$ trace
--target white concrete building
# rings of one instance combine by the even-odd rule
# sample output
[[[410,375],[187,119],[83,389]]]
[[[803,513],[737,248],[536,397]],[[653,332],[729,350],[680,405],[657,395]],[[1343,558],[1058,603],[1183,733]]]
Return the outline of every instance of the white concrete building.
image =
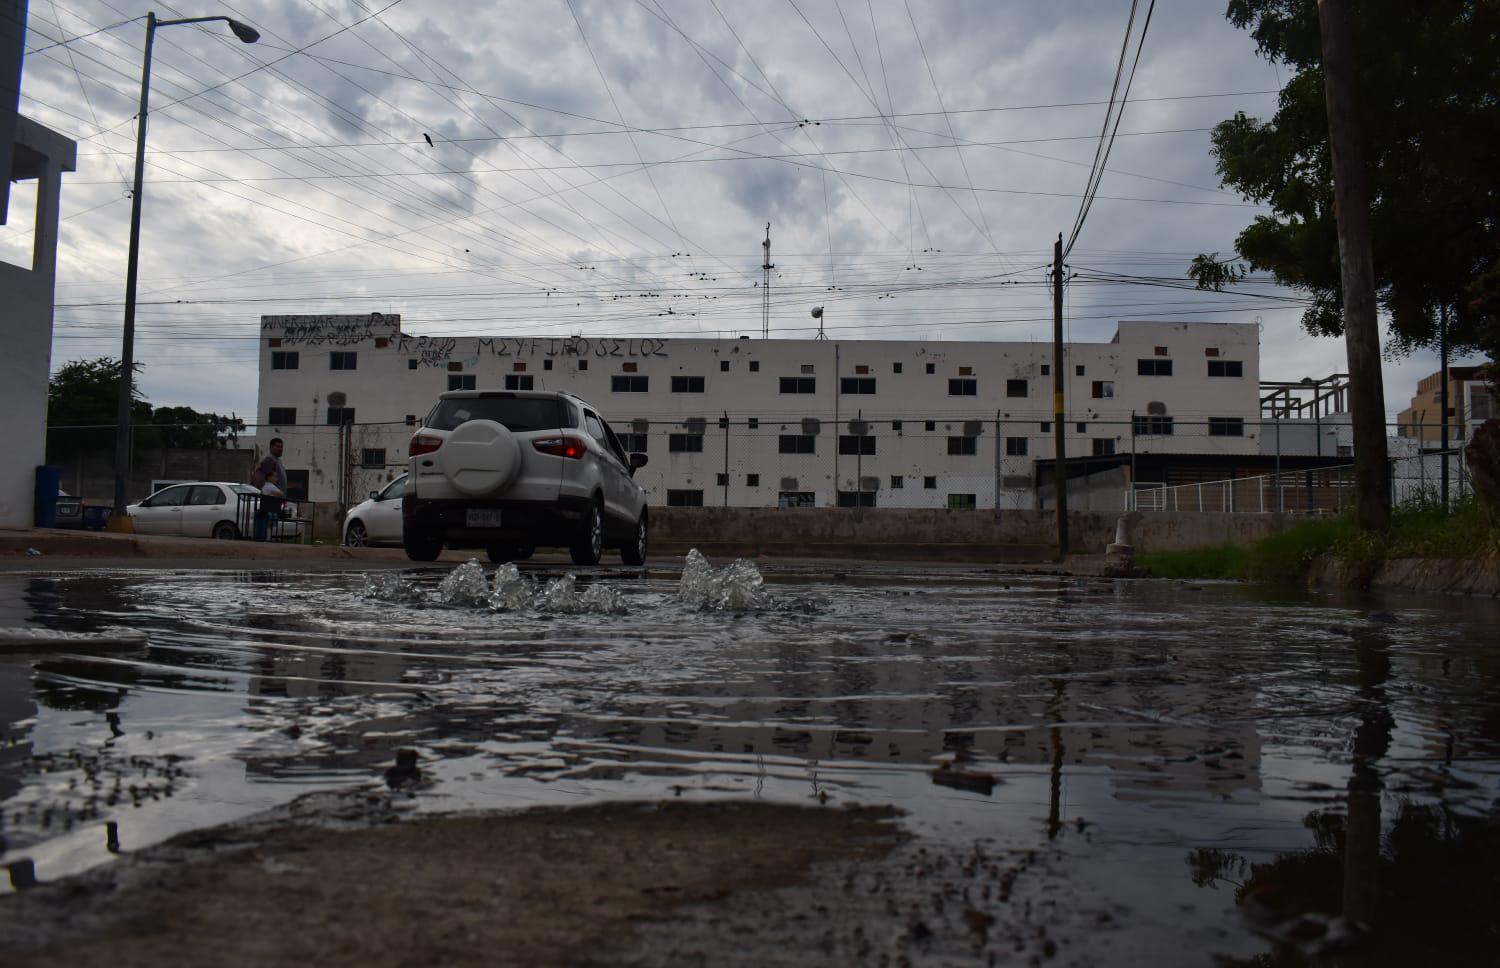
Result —
[[[598,406],[630,446],[651,458],[638,477],[657,505],[954,507],[1030,508],[1035,502],[1035,462],[1053,458],[1051,344],[1027,342],[856,341],[553,337],[415,337],[403,334],[398,316],[262,316],[257,439],[261,448],[280,435],[295,495],[315,501],[351,501],[403,470],[408,437],[442,392],[451,388],[567,389]],[[1260,455],[1259,327],[1249,324],[1123,321],[1110,343],[1071,343],[1065,350],[1067,455],[1117,466],[1129,452]]]
[[[0,151],[13,151],[12,179],[36,182],[34,220],[7,218],[7,224],[20,232],[25,225],[33,232],[31,265],[21,266],[0,262],[0,295],[4,301],[6,349],[0,368],[0,407],[8,418],[7,460],[0,464],[0,527],[29,527],[33,524],[36,468],[44,462],[59,216],[62,174],[75,169],[76,146],[73,141],[24,117],[18,117],[13,144],[0,144]]]

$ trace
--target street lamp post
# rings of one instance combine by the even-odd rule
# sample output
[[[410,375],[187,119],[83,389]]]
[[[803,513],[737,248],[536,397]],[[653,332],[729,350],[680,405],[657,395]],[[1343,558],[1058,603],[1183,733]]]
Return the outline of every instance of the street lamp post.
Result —
[[[153,12],[148,14],[141,89],[129,242],[115,449],[114,513],[111,522],[116,529],[130,530],[125,511],[127,504],[126,490],[130,458],[130,417],[133,383],[133,350],[140,229],[151,62],[155,31],[160,27],[218,21],[224,21],[241,41],[247,44],[255,43],[260,35],[254,28],[226,16],[219,16],[158,20]]]

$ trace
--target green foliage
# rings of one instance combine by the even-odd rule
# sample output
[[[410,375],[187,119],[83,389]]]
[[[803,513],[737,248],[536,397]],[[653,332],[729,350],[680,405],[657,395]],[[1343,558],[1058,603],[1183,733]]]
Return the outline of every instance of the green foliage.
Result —
[[[1204,290],[1222,291],[1227,286],[1234,285],[1245,278],[1246,270],[1243,264],[1237,264],[1227,260],[1218,260],[1219,252],[1208,254],[1200,254],[1193,259],[1188,272],[1189,276],[1195,280],[1198,288]]]
[[[1158,578],[1220,580],[1242,579],[1247,577],[1248,549],[1241,547],[1226,545],[1189,551],[1139,554],[1136,559],[1137,568],[1149,569],[1151,575]]]
[[[1369,180],[1375,268],[1380,301],[1392,320],[1393,347],[1398,353],[1437,343],[1437,307],[1450,306],[1450,343],[1455,350],[1500,350],[1500,319],[1483,308],[1476,282],[1500,264],[1500,99],[1500,4],[1475,0],[1417,4],[1402,0],[1354,0],[1349,4],[1358,75],[1359,123]],[[1273,214],[1256,217],[1235,242],[1248,265],[1312,296],[1302,322],[1315,335],[1339,335],[1342,331],[1341,283],[1316,0],[1230,0],[1226,16],[1236,26],[1250,30],[1261,55],[1292,70],[1273,118],[1264,121],[1239,114],[1215,127],[1212,149],[1222,181],[1251,200],[1268,204]],[[1218,288],[1200,266],[1218,260],[1200,255],[1190,272],[1205,288]]]
[[[1303,584],[1315,559],[1336,552],[1338,548],[1348,545],[1359,532],[1352,518],[1343,517],[1305,522],[1261,541],[1248,550],[1247,577],[1278,584]]]
[[[65,461],[85,454],[110,453],[114,445],[121,367],[119,362],[108,357],[67,363],[49,380],[47,459],[53,461]],[[200,412],[188,407],[152,407],[141,395],[137,386],[132,388],[131,420],[135,453],[157,448],[185,448],[200,449],[231,446],[246,426],[241,419]]]

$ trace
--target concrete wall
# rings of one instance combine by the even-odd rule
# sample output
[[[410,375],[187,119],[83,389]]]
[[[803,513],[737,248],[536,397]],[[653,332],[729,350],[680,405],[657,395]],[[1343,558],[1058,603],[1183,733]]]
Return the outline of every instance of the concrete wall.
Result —
[[[136,455],[132,462],[131,476],[127,482],[127,499],[136,501],[150,494],[152,481],[206,481],[247,482],[257,455],[255,449],[192,449],[170,448],[162,450],[149,450]],[[112,504],[114,473],[114,455],[112,450],[57,463],[62,467],[61,488],[91,503]]]
[[[782,489],[815,493],[817,506],[835,506],[838,492],[857,490],[857,476],[875,479],[878,506],[942,507],[950,494],[974,495],[979,507],[1030,507],[1033,462],[1053,455],[1050,342],[836,341],[736,339],[434,338],[404,336],[398,316],[263,316],[256,439],[263,448],[272,436],[284,437],[288,469],[307,469],[314,500],[330,500],[337,492],[338,435],[327,425],[330,394],[341,394],[355,415],[353,450],[383,449],[386,462],[401,464],[411,432],[453,380],[472,378],[479,389],[504,389],[507,381],[526,380],[533,389],[567,389],[596,405],[619,433],[631,433],[642,420],[651,463],[637,475],[655,506],[667,503],[667,489],[702,491],[705,504],[724,501],[717,475],[728,473],[730,505],[775,507]],[[1130,417],[1160,403],[1178,422],[1176,433],[1135,439],[1137,449],[1169,453],[1256,454],[1259,412],[1259,333],[1254,324],[1121,321],[1114,341],[1070,344],[1066,349],[1067,427],[1072,455],[1090,455],[1097,439],[1124,454],[1132,445]],[[840,455],[837,438],[861,411],[879,445],[872,456]],[[707,425],[701,453],[670,453],[666,435],[694,417]],[[815,454],[780,453],[779,434],[799,434],[804,417],[818,420]],[[1244,419],[1244,436],[1209,436],[1203,424],[1209,414]],[[948,437],[964,434],[968,421],[980,422],[978,445],[973,455],[948,453]],[[1173,361],[1172,376],[1138,376],[1140,359]],[[1208,360],[1239,361],[1242,376],[1208,377]],[[614,377],[645,377],[647,392],[616,392]],[[781,379],[811,378],[813,393],[781,393]],[[672,377],[701,377],[703,392],[673,392]],[[844,378],[874,380],[874,393],[842,393]],[[295,410],[296,424],[270,424],[271,408]],[[953,379],[976,380],[974,395],[950,394]],[[277,354],[296,353],[296,368],[272,369]],[[1093,397],[1094,381],[1110,383],[1110,396]],[[716,424],[726,412],[733,426],[727,436]],[[1011,380],[1025,381],[1013,397]]]
[[[960,558],[967,560],[1026,561],[1046,560],[1054,554],[1057,522],[1055,511],[990,512],[913,509],[806,509],[790,511],[767,509],[708,508],[694,509],[670,508],[653,510],[653,540],[659,548],[677,550],[689,545],[726,549],[721,553],[855,556],[873,547],[898,548],[905,557]],[[1142,514],[1136,528],[1136,547],[1145,552],[1179,551],[1226,544],[1249,544],[1286,529],[1293,519],[1283,515],[1218,514],[1206,513],[1154,514]],[[1069,512],[1069,526],[1073,552],[1102,553],[1114,538],[1118,514],[1097,512]]]
[[[18,119],[15,142],[0,145],[0,151],[13,151],[15,164],[12,177],[37,181],[31,264],[25,267],[0,262],[0,297],[3,301],[5,352],[0,367],[0,413],[4,413],[7,426],[5,460],[0,461],[0,526],[23,527],[32,525],[36,467],[43,463],[53,314],[57,238],[62,172],[74,170],[75,143],[23,117]],[[28,224],[25,218],[10,218],[7,228],[13,232]]]

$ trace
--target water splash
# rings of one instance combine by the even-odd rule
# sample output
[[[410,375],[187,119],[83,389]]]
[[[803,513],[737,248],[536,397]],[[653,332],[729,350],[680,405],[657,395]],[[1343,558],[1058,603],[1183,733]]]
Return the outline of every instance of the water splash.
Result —
[[[590,614],[624,615],[628,612],[624,596],[617,588],[601,583],[594,583],[587,588],[582,597],[583,610]]]
[[[456,568],[443,579],[436,593],[437,601],[450,605],[473,605],[488,604],[491,592],[490,583],[481,564],[474,558]]]
[[[698,549],[691,549],[688,555],[679,586],[678,597],[682,602],[707,610],[743,612],[756,610],[768,606],[770,599],[763,586],[763,578],[753,562],[743,558],[721,568],[715,568]]]
[[[399,604],[413,604],[421,601],[424,597],[422,591],[415,585],[398,574],[386,572],[378,572],[365,575],[363,594],[365,598]]]
[[[497,611],[519,611],[530,607],[536,595],[535,583],[521,572],[514,562],[504,564],[496,569],[490,593],[487,599],[489,607]]]

